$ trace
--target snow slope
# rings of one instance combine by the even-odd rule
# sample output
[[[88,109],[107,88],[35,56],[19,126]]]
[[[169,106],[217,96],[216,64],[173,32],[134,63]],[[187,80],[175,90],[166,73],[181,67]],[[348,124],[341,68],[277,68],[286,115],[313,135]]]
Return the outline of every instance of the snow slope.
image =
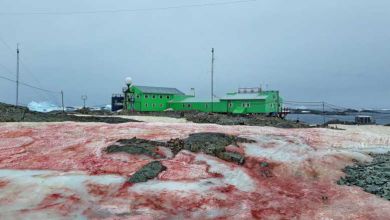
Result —
[[[204,124],[170,123],[129,123],[123,124],[77,123],[0,123],[0,219],[176,219],[309,219],[390,219],[390,202],[365,192],[357,187],[340,186],[335,183],[343,174],[341,169],[355,160],[368,160],[372,159],[365,153],[372,151],[381,152],[390,150],[390,127],[374,126],[346,126],[344,130],[318,129],[281,129],[266,127],[226,126]],[[194,132],[223,132],[256,140],[256,143],[241,144],[240,150],[247,157],[244,166],[226,162],[212,156],[182,151],[174,157],[162,160],[167,169],[155,179],[147,182],[131,185],[126,183],[126,179],[153,159],[143,155],[113,154],[106,154],[102,150],[119,139],[133,137],[165,141],[174,138],[184,138]]]

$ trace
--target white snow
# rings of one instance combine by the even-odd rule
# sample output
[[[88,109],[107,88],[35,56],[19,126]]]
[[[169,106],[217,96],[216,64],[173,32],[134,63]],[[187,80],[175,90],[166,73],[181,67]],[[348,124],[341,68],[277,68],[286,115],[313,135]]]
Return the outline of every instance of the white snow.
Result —
[[[127,119],[131,119],[144,122],[155,123],[191,123],[193,122],[188,122],[186,119],[182,118],[176,118],[160,116],[142,116],[122,115],[107,115],[101,116],[95,115],[75,114],[76,116],[87,117],[92,117],[90,116],[97,117],[115,117]]]
[[[62,193],[66,195],[76,194],[85,203],[91,202],[92,198],[85,187],[87,183],[93,183],[106,185],[111,184],[120,184],[124,182],[125,178],[119,176],[109,175],[91,176],[82,172],[63,172],[43,170],[16,170],[0,169],[0,179],[9,181],[12,183],[0,189],[0,201],[8,199],[14,200],[13,202],[8,204],[4,203],[0,206],[0,218],[10,219],[22,210],[26,209],[26,210],[35,208],[46,196],[52,193]],[[54,212],[44,212],[46,213],[32,211],[22,217],[25,219],[60,219],[65,217],[63,217]],[[79,212],[73,213],[72,218],[78,219],[82,219],[86,218],[82,214],[80,208]]]
[[[234,186],[238,189],[242,191],[249,192],[256,190],[256,185],[253,181],[251,177],[244,171],[242,167],[236,166],[238,167],[230,167],[223,163],[218,161],[214,158],[213,157],[202,154],[198,154],[196,158],[197,161],[205,161],[210,167],[209,172],[217,173],[221,174],[225,177],[219,181],[223,183],[220,185],[229,184]]]
[[[173,181],[148,180],[150,181],[148,181],[143,183],[139,183],[132,186],[129,190],[137,192],[148,192],[153,191],[157,192],[162,191],[173,191],[178,192],[176,191],[189,192],[204,192],[208,191],[211,187],[219,186],[218,179],[214,178],[209,178],[211,179],[199,180],[193,182]]]
[[[48,112],[62,110],[62,107],[56,105],[52,103],[46,102],[37,102],[33,101],[29,103],[27,107],[28,107],[29,110],[39,112]]]
[[[245,148],[245,154],[249,156],[260,157],[264,157],[276,161],[284,162],[288,162],[301,161],[307,158],[309,151],[310,153],[313,149],[309,146],[301,141],[303,140],[293,136],[280,137],[275,135],[263,135],[259,136],[251,137],[253,139],[258,143],[254,143],[242,144]]]

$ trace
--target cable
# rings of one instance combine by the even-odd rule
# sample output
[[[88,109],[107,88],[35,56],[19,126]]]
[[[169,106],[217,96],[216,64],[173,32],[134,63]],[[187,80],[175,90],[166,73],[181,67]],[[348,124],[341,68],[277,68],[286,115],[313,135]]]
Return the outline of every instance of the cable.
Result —
[[[0,36],[0,42],[1,42],[9,49],[13,51],[13,49],[8,45],[4,39]]]
[[[36,88],[43,87],[42,85],[34,74],[29,69],[25,63],[21,58],[20,61],[20,62],[24,68],[29,74],[33,79],[38,86],[40,86]],[[57,97],[55,97],[52,93],[44,94],[43,95],[38,93],[35,94],[42,97],[43,97],[48,100],[52,99],[53,100],[58,104],[59,103]],[[14,51],[6,41],[0,36],[0,42],[1,42],[12,52]],[[0,64],[2,66],[9,72],[13,75],[15,74],[11,71],[5,66]]]
[[[25,62],[21,60],[23,59],[20,59],[20,62],[24,68],[25,71],[29,73],[29,74],[35,82],[39,87],[43,87],[39,80],[35,76],[29,69],[25,63]],[[55,104],[59,104],[58,99],[58,97],[55,97],[52,93],[48,93],[49,96],[48,96],[45,94],[44,93],[45,98],[49,100],[51,99],[57,103]]]
[[[152,11],[165,10],[178,9],[185,8],[202,7],[206,7],[223,5],[238,4],[257,1],[258,0],[236,0],[234,1],[229,1],[210,3],[196,4],[180,5],[176,6],[160,7],[150,8],[128,9],[122,9],[102,10],[80,11],[57,12],[52,11],[40,12],[0,12],[0,15],[66,15],[89,14],[101,14],[124,13],[130,13],[144,11]]]
[[[60,94],[60,92],[54,91],[49,90],[37,87],[26,83],[22,82],[19,81],[19,84],[28,87],[42,91],[50,93],[59,94]],[[16,80],[11,79],[7,77],[1,76],[0,77],[0,78],[8,81],[16,83]]]
[[[15,73],[11,71],[8,67],[0,63],[0,67],[1,67],[8,72],[6,73],[13,76],[15,76]]]
[[[314,101],[316,102],[312,101],[295,101],[285,100],[282,102],[291,103],[298,103],[296,104],[303,103],[311,103],[322,104],[323,102]]]

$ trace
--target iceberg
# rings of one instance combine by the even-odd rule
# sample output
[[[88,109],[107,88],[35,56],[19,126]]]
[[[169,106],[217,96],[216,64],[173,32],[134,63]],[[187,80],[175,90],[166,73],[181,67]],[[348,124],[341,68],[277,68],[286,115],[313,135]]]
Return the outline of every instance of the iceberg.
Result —
[[[39,102],[31,101],[27,106],[30,111],[43,112],[60,111],[62,110],[62,107],[56,105],[48,102]]]

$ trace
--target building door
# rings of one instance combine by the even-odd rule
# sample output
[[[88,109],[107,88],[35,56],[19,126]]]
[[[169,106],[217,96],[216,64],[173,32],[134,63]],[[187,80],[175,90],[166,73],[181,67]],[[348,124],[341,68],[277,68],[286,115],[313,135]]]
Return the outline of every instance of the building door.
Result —
[[[227,112],[229,113],[233,112],[233,104],[231,100],[228,100],[227,105]]]

